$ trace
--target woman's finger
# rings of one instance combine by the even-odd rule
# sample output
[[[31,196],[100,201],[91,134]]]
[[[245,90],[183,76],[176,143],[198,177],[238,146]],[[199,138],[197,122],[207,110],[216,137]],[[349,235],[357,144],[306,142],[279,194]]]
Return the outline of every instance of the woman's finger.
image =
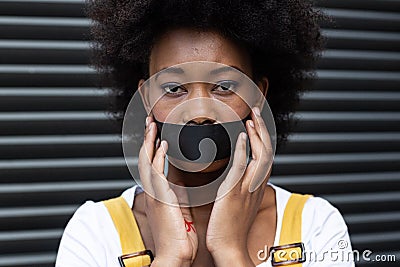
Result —
[[[247,137],[247,133],[241,132],[238,136],[233,157],[233,161],[232,166],[227,175],[227,176],[219,188],[222,190],[218,190],[218,195],[226,193],[226,191],[235,187],[238,182],[242,177],[247,167],[246,143]]]
[[[247,188],[249,192],[253,192],[257,190],[261,184],[263,184],[268,177],[268,169],[272,163],[272,149],[268,149],[267,147],[270,142],[269,135],[266,133],[267,131],[263,120],[259,114],[259,113],[256,107],[252,115],[253,119],[248,121],[247,122],[246,128],[249,134],[250,143],[252,150],[252,158],[253,158],[248,167],[245,176],[246,176],[243,182],[243,187]],[[267,145],[263,141],[260,136],[264,136],[264,140],[266,140]]]
[[[174,205],[179,205],[175,194],[171,188],[170,189],[169,183],[164,174],[165,161],[166,155],[168,148],[168,143],[163,139],[160,146],[157,150],[154,157],[152,167],[152,185],[155,193],[155,197],[159,200],[165,203],[170,203]]]
[[[263,143],[267,150],[272,150],[272,147],[270,138],[269,133],[267,129],[264,121],[262,117],[261,116],[260,110],[258,107],[254,107],[252,110],[251,116],[255,126],[255,128]]]
[[[154,195],[154,191],[151,182],[151,163],[149,159],[146,151],[145,144],[142,144],[142,146],[139,152],[138,165],[139,174],[141,183],[143,187],[144,191],[153,196]]]
[[[155,147],[155,141],[157,133],[157,130],[155,122],[150,122],[148,127],[146,128],[146,132],[144,138],[144,151],[146,154],[149,161],[150,162],[154,161],[153,160]]]
[[[144,141],[139,152],[138,168],[142,185],[145,191],[154,196],[154,191],[151,182],[151,175],[152,163],[154,152],[154,139],[156,135],[155,123],[152,121],[151,117],[147,117],[146,122],[147,128],[146,126],[145,132]]]
[[[255,125],[253,120],[249,120],[247,121],[246,122],[246,129],[248,133],[249,137],[249,140],[252,151],[251,150],[253,160],[256,160],[262,157],[262,149],[264,145],[260,137],[255,128]]]
[[[164,173],[165,163],[166,153],[168,149],[168,145],[167,141],[163,140],[162,140],[159,147],[157,148],[153,161],[153,166],[158,173],[162,174]]]
[[[246,128],[249,135],[250,143],[252,150],[252,159],[248,166],[246,170],[245,177],[242,183],[242,188],[247,190],[250,192],[254,192],[256,189],[262,182],[265,178],[265,169],[263,165],[265,163],[264,158],[265,153],[265,148],[263,143],[255,128],[254,122],[251,120],[246,121]]]

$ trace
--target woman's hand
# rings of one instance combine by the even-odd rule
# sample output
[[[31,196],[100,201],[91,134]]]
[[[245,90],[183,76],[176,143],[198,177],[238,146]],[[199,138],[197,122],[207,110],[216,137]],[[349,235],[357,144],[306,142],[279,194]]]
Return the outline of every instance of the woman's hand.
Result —
[[[258,108],[252,110],[252,120],[246,121],[246,127],[249,137],[253,158],[247,167],[246,146],[246,134],[242,132],[239,136],[236,145],[232,166],[225,179],[218,190],[217,199],[214,204],[207,229],[206,244],[217,266],[221,266],[225,264],[236,266],[254,266],[249,256],[247,247],[248,233],[253,223],[259,209],[269,177],[273,158],[272,148],[269,135]]]
[[[151,266],[190,266],[194,259],[198,248],[198,239],[193,225],[191,224],[192,220],[189,208],[180,208],[176,193],[169,187],[168,182],[164,174],[164,165],[167,148],[167,142],[163,141],[159,145],[159,141],[155,144],[157,129],[156,125],[151,116],[146,118],[146,130],[143,144],[140,150],[138,166],[142,184],[145,190],[145,209],[147,217],[147,221],[151,230],[155,246],[155,259]],[[179,192],[177,196],[185,198],[185,195]],[[165,203],[174,203],[172,205]]]

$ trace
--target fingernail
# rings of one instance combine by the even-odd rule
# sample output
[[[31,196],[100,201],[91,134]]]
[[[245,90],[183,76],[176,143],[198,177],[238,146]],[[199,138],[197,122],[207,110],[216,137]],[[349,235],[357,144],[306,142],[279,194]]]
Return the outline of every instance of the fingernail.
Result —
[[[246,140],[247,136],[245,132],[242,132],[241,134],[241,138],[244,140]]]
[[[161,145],[164,151],[166,151],[167,143],[165,140],[162,140],[161,143]]]
[[[146,117],[145,123],[146,127],[148,127],[150,118],[148,117]]]
[[[260,109],[257,107],[256,108],[255,106],[254,111],[257,116],[260,116]]]
[[[157,147],[155,148],[158,148],[160,144],[160,138],[157,138],[155,146]]]
[[[249,120],[249,125],[253,128],[254,128],[254,124],[252,120]]]

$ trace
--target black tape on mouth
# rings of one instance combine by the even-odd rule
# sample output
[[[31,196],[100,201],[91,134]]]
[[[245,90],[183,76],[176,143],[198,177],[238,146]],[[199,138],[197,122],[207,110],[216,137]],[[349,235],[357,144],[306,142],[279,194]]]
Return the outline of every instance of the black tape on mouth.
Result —
[[[186,125],[165,123],[155,120],[157,127],[157,136],[159,138],[168,142],[168,150],[167,155],[182,161],[202,163],[208,163],[230,157],[234,150],[238,136],[242,132],[246,132],[245,123],[250,118],[250,115],[241,120],[217,124],[191,125],[187,124]],[[199,149],[200,143],[203,140],[208,138],[211,139],[214,145],[209,142],[203,143],[203,152],[206,155],[202,155]],[[249,142],[247,138],[247,153],[250,154]],[[215,144],[216,148],[216,151],[213,149]],[[176,137],[179,133],[179,138]],[[161,138],[161,131],[163,135]],[[212,156],[216,153],[214,157]]]

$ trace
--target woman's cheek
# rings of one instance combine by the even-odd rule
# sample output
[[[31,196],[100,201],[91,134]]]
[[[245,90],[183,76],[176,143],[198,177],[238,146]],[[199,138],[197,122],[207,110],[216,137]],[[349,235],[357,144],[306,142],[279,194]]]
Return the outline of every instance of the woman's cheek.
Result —
[[[156,120],[163,122],[166,121],[167,118],[170,113],[173,109],[173,105],[169,105],[163,101],[160,100],[159,102],[155,104],[151,111],[154,116]]]

